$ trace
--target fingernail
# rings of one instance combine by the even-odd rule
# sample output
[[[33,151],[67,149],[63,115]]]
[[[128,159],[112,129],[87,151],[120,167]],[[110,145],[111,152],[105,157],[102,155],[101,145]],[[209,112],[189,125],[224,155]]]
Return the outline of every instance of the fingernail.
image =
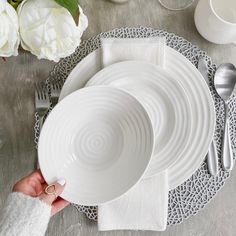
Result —
[[[66,180],[64,179],[60,179],[56,182],[62,186],[64,186],[66,182]]]

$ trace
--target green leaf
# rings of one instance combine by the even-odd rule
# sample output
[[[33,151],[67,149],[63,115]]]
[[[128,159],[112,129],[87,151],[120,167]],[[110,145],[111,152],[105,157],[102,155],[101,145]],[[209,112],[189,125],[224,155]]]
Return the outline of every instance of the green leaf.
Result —
[[[79,10],[78,6],[79,4],[79,0],[55,0],[57,3],[68,10],[74,19],[77,26],[78,23],[79,15]]]
[[[8,0],[8,3],[12,5],[16,10],[18,6],[22,1],[23,0]]]

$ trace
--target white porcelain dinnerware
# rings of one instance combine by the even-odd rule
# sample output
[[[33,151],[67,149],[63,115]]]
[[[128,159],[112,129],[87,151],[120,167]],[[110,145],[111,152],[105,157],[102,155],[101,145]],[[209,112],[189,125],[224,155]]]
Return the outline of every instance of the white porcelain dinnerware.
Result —
[[[223,44],[236,43],[236,0],[200,0],[196,8],[195,13],[195,24],[197,29],[202,36],[209,41],[218,44]]]
[[[180,85],[177,80],[170,75],[161,67],[148,62],[138,61],[125,61],[123,62],[113,64],[103,69],[88,81],[87,86],[107,85],[123,89],[137,98],[142,104],[144,106],[150,117],[154,128],[155,136],[155,146],[152,159],[145,176],[149,177],[159,173],[169,167],[180,158],[188,141],[192,126],[191,113],[191,108],[184,90]]]
[[[66,179],[66,186],[61,197],[73,203],[85,205],[98,205],[116,199],[128,191],[140,180],[148,166],[152,155],[154,143],[154,133],[151,121],[145,109],[137,99],[128,93],[120,89],[106,86],[95,86],[81,89],[68,96],[55,107],[51,112],[45,122],[39,138],[38,150],[39,162],[42,173],[48,183],[54,182],[57,179],[63,178]]]
[[[213,101],[209,90],[205,81],[200,73],[191,62],[182,55],[170,47],[166,47],[166,58],[165,67],[167,71],[184,89],[188,98],[188,102],[190,103],[192,116],[191,120],[193,125],[190,133],[188,145],[187,144],[181,158],[170,167],[168,169],[168,176],[170,189],[173,189],[180,185],[192,175],[199,167],[203,161],[207,153],[211,140],[212,140],[215,126],[215,114]],[[72,71],[68,77],[64,85],[59,99],[61,100],[74,91],[84,86],[89,79],[102,69],[101,64],[101,49],[97,49],[82,60]]]

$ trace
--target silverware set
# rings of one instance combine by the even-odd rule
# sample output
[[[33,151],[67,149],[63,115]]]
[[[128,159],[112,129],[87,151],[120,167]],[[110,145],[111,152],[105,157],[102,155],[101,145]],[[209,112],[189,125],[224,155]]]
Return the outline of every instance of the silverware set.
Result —
[[[234,92],[236,80],[236,69],[233,64],[228,63],[224,63],[219,66],[216,71],[214,78],[214,84],[216,91],[221,99],[224,101],[225,115],[225,123],[223,137],[223,142],[221,156],[222,164],[224,171],[228,171],[232,170],[233,166],[233,157],[229,132],[229,121],[228,112],[229,110],[228,105],[230,98]],[[217,175],[218,171],[218,163],[217,152],[215,143],[214,139],[213,139],[208,151],[207,158],[209,173],[213,176]],[[199,70],[209,87],[208,69],[206,60],[202,57],[203,58],[199,58],[198,67]]]
[[[40,82],[36,84],[35,95],[35,108],[37,113],[39,117],[39,133],[40,133],[46,116],[50,108],[51,104],[53,108],[57,103],[59,98],[61,87],[62,87],[61,84],[55,83],[50,85],[50,88],[51,96],[49,96],[49,92],[45,83],[41,82]],[[39,167],[38,160],[36,164],[35,162],[35,166],[38,170]]]
[[[62,86],[58,83],[54,83],[50,85],[50,99],[49,96],[49,92],[45,84],[41,82],[36,84],[35,97],[35,107],[39,117],[39,130],[40,132],[42,127],[46,116],[50,108],[50,107],[52,103],[52,107],[53,107],[57,104]]]

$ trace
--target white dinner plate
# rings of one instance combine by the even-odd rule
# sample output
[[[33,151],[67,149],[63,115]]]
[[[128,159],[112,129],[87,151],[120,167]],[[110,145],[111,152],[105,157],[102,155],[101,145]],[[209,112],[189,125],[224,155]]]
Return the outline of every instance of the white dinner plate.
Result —
[[[66,178],[66,186],[61,196],[70,202],[85,205],[98,205],[116,199],[125,193],[137,183],[143,175],[149,163],[153,152],[154,142],[154,132],[150,118],[145,109],[137,99],[128,93],[120,89],[107,86],[95,86],[81,89],[68,96],[52,110],[45,122],[40,135],[38,147],[39,162],[42,173],[48,183],[51,183],[61,178]]]
[[[189,140],[192,124],[191,108],[184,90],[179,84],[178,81],[171,76],[163,69],[159,66],[147,62],[131,61],[124,61],[107,67],[99,72],[89,80],[86,86],[108,85],[120,88],[130,93],[140,101],[147,111],[151,119],[154,128],[155,138],[155,144],[154,153],[147,171],[144,177],[149,177],[161,172],[169,167],[180,158]]]
[[[192,175],[199,167],[207,154],[210,143],[213,137],[215,125],[215,116],[214,105],[208,86],[199,72],[189,60],[175,50],[169,47],[166,47],[165,64],[166,71],[184,88],[191,108],[192,118],[191,116],[192,126],[191,133],[189,137],[189,141],[185,148],[184,152],[180,158],[173,165],[168,168],[168,174],[170,191],[180,185]],[[102,69],[101,62],[101,49],[97,49],[82,60],[72,71],[68,77],[61,91],[60,100],[74,91],[84,86],[88,81],[91,78]]]

